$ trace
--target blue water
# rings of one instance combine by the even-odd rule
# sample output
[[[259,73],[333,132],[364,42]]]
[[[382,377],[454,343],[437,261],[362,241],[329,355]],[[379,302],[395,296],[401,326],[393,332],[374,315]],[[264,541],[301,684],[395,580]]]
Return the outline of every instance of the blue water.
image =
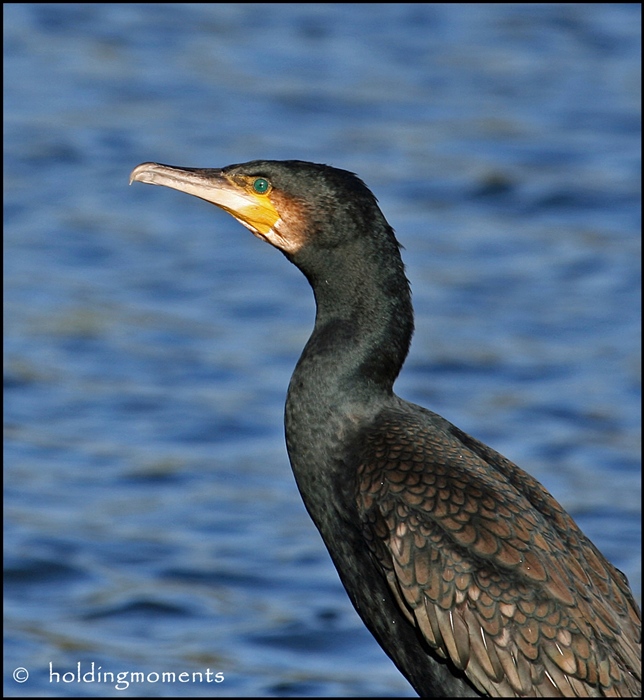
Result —
[[[282,411],[288,379],[313,324],[313,300],[305,280],[279,253],[258,241],[229,216],[193,198],[160,188],[126,185],[133,165],[150,160],[195,167],[215,167],[257,158],[295,158],[325,162],[357,172],[374,191],[403,245],[417,313],[417,333],[397,392],[438,412],[528,469],[552,491],[609,559],[640,589],[640,268],[639,171],[640,5],[630,4],[4,4],[5,114],[5,696],[318,696],[411,695],[412,691],[357,619],[296,490],[284,448]],[[141,672],[145,679],[122,689],[106,673]],[[155,673],[188,674],[165,683]]]

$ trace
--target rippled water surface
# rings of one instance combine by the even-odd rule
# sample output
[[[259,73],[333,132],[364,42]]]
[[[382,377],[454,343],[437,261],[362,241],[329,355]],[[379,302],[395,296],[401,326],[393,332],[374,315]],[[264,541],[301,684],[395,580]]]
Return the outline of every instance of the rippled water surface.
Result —
[[[415,342],[396,389],[403,397],[427,405],[528,469],[554,493],[603,552],[640,589],[639,159],[640,7],[632,4],[16,4],[4,4],[5,112],[5,696],[165,696],[411,695],[412,691],[358,620],[296,491],[283,443],[283,402],[291,371],[312,327],[314,306],[305,278],[281,256],[214,207],[166,189],[126,185],[131,168],[142,160],[213,168],[256,158],[295,158],[325,162],[357,172],[371,187],[403,244],[417,315]],[[224,680],[163,683],[153,674],[209,671]],[[99,674],[135,671],[146,679],[123,690]]]

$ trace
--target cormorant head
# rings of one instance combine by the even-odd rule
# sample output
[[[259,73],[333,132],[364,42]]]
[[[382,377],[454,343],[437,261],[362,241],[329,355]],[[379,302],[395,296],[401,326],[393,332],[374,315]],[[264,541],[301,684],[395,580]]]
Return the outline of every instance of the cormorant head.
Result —
[[[291,258],[304,248],[312,244],[317,248],[333,248],[372,229],[376,220],[387,227],[374,196],[354,173],[324,165],[295,160],[279,161],[256,161],[232,165],[219,169],[183,168],[155,163],[141,163],[131,173],[130,180],[169,187],[198,197],[216,205],[229,213],[258,237],[270,243]]]

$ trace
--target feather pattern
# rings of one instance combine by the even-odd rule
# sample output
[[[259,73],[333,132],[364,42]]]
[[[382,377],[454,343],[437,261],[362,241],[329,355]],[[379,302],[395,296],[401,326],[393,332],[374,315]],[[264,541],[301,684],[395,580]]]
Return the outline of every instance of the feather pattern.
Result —
[[[419,406],[416,421],[407,406],[401,413],[388,408],[364,437],[358,476],[358,506],[366,539],[407,617],[413,620],[431,648],[463,672],[480,692],[495,696],[571,696],[578,697],[639,695],[641,685],[640,618],[624,576],[601,555],[552,496],[535,480],[505,458]],[[434,423],[432,431],[427,428],[428,413]],[[435,430],[439,420],[443,430]]]

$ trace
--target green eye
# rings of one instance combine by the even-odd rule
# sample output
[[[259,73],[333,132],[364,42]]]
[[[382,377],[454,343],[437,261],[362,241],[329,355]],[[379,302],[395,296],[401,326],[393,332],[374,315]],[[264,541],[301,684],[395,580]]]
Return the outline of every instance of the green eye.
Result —
[[[254,181],[253,186],[254,190],[259,194],[265,194],[269,190],[270,186],[269,182],[263,178],[259,178]]]

